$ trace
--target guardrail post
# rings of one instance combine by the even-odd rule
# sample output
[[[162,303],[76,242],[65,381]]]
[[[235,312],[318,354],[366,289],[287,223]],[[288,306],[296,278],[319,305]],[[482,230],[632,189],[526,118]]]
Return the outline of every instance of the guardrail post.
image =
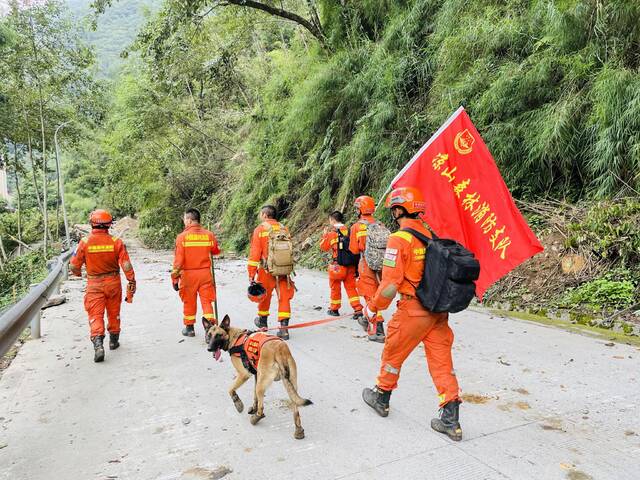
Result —
[[[47,268],[50,273],[57,265],[60,261],[61,260],[56,259],[47,261]],[[56,295],[60,293],[60,282],[59,280],[55,282],[54,288],[54,292],[52,292]],[[63,265],[62,272],[66,271],[65,267],[64,262]]]
[[[41,311],[42,310],[38,309],[37,314],[36,312],[30,321],[30,337],[33,339],[37,339],[41,338]],[[35,285],[31,285],[31,289],[38,286],[38,284],[33,284]]]

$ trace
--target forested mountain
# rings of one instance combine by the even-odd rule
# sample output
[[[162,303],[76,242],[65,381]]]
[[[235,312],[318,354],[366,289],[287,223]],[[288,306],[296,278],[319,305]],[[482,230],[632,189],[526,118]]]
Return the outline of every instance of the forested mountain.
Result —
[[[160,4],[160,0],[122,0],[109,9],[95,20],[95,30],[91,27],[95,17],[95,13],[91,6],[92,0],[65,0],[74,17],[85,26],[84,38],[96,49],[97,67],[101,76],[111,77],[115,74],[122,63],[121,53],[134,41],[137,33],[153,11],[157,10]]]

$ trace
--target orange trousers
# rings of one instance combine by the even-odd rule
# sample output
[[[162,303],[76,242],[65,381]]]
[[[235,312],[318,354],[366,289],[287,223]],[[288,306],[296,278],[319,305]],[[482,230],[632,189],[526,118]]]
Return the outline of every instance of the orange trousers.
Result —
[[[444,313],[437,314],[426,311],[416,298],[399,300],[397,310],[388,324],[386,340],[382,355],[382,362],[377,381],[378,386],[384,390],[392,390],[396,388],[403,363],[419,343],[423,343],[429,371],[438,393],[440,407],[459,397],[459,387],[453,368],[452,354],[451,353],[454,335],[448,324],[448,314]]]
[[[374,271],[370,269],[364,258],[361,258],[358,267],[357,291],[360,296],[364,297],[367,302],[374,297],[379,285],[379,281]]]
[[[336,263],[330,263],[328,268],[330,291],[330,310],[339,310],[341,306],[342,300],[341,290],[343,284],[347,294],[349,302],[355,312],[360,312],[362,308],[356,286],[356,266],[343,266]]]
[[[374,271],[370,269],[364,257],[361,257],[358,267],[357,291],[359,295],[365,299],[365,303],[367,303],[374,297],[380,283]],[[373,335],[376,331],[377,323],[385,321],[380,312],[376,316],[375,322],[370,321],[368,327],[368,334]]]
[[[293,281],[284,277],[275,277],[262,268],[258,269],[257,281],[262,284],[266,291],[265,297],[258,305],[258,315],[268,317],[270,313],[270,308],[273,291],[276,290],[278,298],[278,320],[287,319],[291,319],[291,307],[290,302],[294,295],[295,290]]]
[[[84,300],[84,306],[89,318],[90,334],[91,337],[105,335],[104,315],[106,310],[108,322],[107,328],[109,333],[119,333],[121,329],[120,326],[120,308],[122,300],[122,288],[120,276],[114,276],[92,279],[88,279]]]
[[[183,321],[184,325],[195,325],[197,309],[197,299],[199,295],[204,318],[213,323],[217,322],[212,304],[216,298],[216,293],[212,281],[211,273],[209,268],[201,268],[203,269],[184,270],[181,275],[179,292],[181,300],[183,301]]]

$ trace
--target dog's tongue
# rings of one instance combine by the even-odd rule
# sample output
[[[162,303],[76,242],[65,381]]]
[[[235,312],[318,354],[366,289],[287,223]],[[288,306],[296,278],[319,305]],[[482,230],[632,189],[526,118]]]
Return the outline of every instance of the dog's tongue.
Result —
[[[218,349],[214,351],[213,356],[214,357],[216,361],[219,361],[221,356],[221,349]]]

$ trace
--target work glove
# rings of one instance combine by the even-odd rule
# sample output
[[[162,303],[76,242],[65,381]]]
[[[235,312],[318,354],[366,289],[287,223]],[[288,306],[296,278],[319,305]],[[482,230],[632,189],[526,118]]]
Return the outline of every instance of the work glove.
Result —
[[[127,291],[125,299],[126,304],[127,303],[132,303],[134,294],[135,294],[136,290],[136,280],[132,280],[128,282],[127,287]]]
[[[173,284],[173,288],[177,293],[179,290],[179,283],[178,281],[174,281]]]
[[[372,310],[369,305],[368,303],[363,310],[363,314],[367,320],[371,323],[375,321],[377,316],[377,312]]]

